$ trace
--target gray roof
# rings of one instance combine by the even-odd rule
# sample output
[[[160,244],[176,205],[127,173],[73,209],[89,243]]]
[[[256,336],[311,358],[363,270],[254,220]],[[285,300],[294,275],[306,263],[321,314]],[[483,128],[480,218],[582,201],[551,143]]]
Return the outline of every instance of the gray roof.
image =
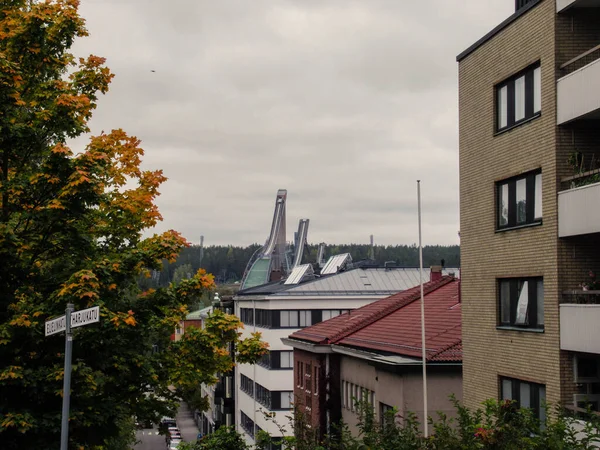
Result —
[[[206,308],[198,310],[191,312],[187,315],[185,320],[200,320],[205,317],[211,312],[212,308],[213,307],[206,307]]]
[[[286,285],[281,281],[266,284],[238,292],[237,297],[249,295],[268,295],[275,294],[279,296],[319,296],[352,295],[389,295],[409,289],[419,284],[419,268],[399,268],[395,267],[381,268],[365,267],[367,268],[358,268],[306,281],[296,285]],[[430,268],[423,268],[423,281],[427,282],[430,278]],[[453,272],[458,277],[458,269],[443,269],[444,275]]]

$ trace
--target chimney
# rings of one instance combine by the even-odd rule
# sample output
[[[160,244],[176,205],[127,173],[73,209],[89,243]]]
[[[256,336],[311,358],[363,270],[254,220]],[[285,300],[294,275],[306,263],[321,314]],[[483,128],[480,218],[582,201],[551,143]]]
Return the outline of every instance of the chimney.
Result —
[[[436,265],[430,267],[430,281],[432,282],[440,280],[442,277],[442,266],[438,265]]]

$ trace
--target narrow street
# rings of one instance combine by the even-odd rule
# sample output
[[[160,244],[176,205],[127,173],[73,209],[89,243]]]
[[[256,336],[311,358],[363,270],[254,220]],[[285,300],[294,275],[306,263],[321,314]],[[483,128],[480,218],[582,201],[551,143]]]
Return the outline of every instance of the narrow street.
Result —
[[[136,450],[164,450],[167,448],[166,443],[165,436],[159,434],[157,425],[153,428],[139,430],[136,435],[138,440],[141,441],[133,448]],[[184,441],[188,442],[192,442],[196,440],[198,432],[198,429],[193,419],[193,415],[185,403],[182,403],[176,416],[176,421]]]
[[[159,435],[157,426],[156,428],[150,429],[143,429],[138,431],[136,435],[140,442],[134,447],[137,450],[166,450],[166,441],[164,436]]]

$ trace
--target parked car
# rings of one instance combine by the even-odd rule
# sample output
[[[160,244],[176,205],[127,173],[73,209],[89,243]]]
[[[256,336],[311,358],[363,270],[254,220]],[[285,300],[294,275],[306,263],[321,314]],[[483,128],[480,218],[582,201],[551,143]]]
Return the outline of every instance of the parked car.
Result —
[[[167,417],[166,416],[162,418],[160,422],[160,426],[169,427],[177,427],[175,418]]]
[[[183,439],[179,430],[169,430],[169,440],[179,439]]]

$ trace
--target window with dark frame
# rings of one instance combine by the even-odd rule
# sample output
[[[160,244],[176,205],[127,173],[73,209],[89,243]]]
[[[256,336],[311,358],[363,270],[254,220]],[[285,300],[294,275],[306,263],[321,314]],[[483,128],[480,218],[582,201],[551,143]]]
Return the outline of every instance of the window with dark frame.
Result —
[[[258,360],[257,364],[270,370],[286,370],[293,369],[293,351],[269,351]]]
[[[535,0],[515,0],[515,10],[517,11],[524,7],[528,4]]]
[[[495,86],[496,100],[496,132],[503,131],[537,116],[541,114],[541,70],[540,63],[538,62]]]
[[[254,395],[254,381],[248,377],[247,378],[244,374],[240,375],[240,389],[251,397],[255,396]]]
[[[251,308],[241,308],[240,311],[240,320],[245,324],[250,325],[254,325],[254,316],[253,309]]]
[[[394,409],[394,407],[381,402],[379,402],[379,419],[380,425],[383,429],[387,425],[394,424],[395,418],[391,413]]]
[[[522,175],[501,181],[496,183],[497,197],[497,230],[508,229],[525,225],[541,223],[542,219],[542,175],[541,171],[537,170]]]
[[[546,395],[545,386],[541,384],[533,383],[511,378],[500,377],[500,396],[502,400],[513,400],[519,408],[527,408],[531,409],[536,417],[544,423],[546,416],[544,407],[544,403],[546,399]]]
[[[240,411],[241,420],[240,423],[242,428],[252,437],[254,437],[254,429],[255,425],[253,420],[242,411]]]
[[[520,278],[502,279],[498,280],[499,300],[499,318],[498,322],[500,326],[519,327],[527,329],[544,329],[544,296],[543,279],[539,277],[533,278]]]

